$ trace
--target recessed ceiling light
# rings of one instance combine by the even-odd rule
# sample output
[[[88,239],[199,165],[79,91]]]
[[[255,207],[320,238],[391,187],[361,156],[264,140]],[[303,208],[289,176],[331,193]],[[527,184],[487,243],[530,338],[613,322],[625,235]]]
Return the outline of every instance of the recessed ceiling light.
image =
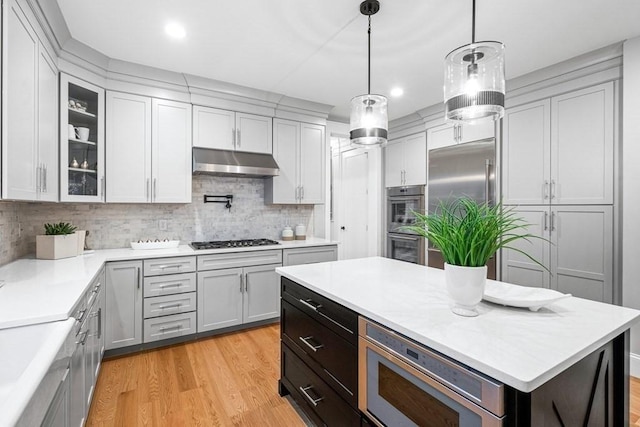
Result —
[[[170,23],[165,26],[165,30],[166,34],[173,38],[177,39],[181,39],[185,37],[186,36],[186,32],[183,26],[180,24],[173,22],[174,23]]]
[[[396,97],[402,96],[404,92],[402,88],[398,87],[396,87],[391,89],[390,94],[391,96]]]

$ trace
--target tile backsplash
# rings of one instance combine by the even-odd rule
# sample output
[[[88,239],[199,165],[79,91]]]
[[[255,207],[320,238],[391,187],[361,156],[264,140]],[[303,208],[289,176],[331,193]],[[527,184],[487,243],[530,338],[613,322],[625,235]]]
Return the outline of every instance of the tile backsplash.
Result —
[[[264,180],[259,178],[217,177],[201,175],[193,177],[192,204],[114,204],[7,202],[0,203],[0,265],[35,251],[35,235],[43,233],[43,223],[60,222],[69,222],[81,229],[89,230],[87,245],[93,249],[128,247],[131,240],[163,238],[178,239],[185,243],[193,241],[252,238],[266,238],[277,239],[285,225],[305,224],[308,235],[313,236],[313,205],[264,205]],[[230,211],[218,203],[203,203],[204,194],[211,195],[234,195]],[[23,229],[18,234],[18,223]],[[166,230],[159,229],[166,223]]]

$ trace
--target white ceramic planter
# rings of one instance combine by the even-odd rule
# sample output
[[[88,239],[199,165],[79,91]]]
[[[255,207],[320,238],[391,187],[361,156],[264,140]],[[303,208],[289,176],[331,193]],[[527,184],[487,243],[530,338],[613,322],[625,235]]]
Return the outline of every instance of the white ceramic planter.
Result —
[[[469,317],[478,316],[476,306],[482,299],[484,292],[487,274],[487,267],[468,267],[452,265],[445,263],[445,281],[448,293],[452,301],[451,310],[456,314]]]
[[[36,258],[41,259],[57,259],[78,256],[78,236],[74,232],[73,234],[63,235],[36,235]]]

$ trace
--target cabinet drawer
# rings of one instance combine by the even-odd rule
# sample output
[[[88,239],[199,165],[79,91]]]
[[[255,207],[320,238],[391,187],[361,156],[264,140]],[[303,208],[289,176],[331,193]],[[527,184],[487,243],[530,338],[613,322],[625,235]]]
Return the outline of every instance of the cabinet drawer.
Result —
[[[198,271],[232,268],[271,264],[280,264],[282,261],[282,250],[278,249],[276,250],[260,250],[254,251],[204,255],[198,256]]]
[[[286,278],[282,277],[281,282],[281,292],[282,298],[290,303],[346,340],[353,345],[357,347],[358,317],[355,312],[308,289]]]
[[[154,318],[144,320],[144,343],[193,334],[196,334],[196,312],[178,314]]]
[[[337,261],[337,246],[333,245],[334,246],[326,246],[306,248],[301,248],[283,249],[283,266],[297,265],[333,261]]]
[[[292,305],[284,301],[282,305],[282,313],[281,324],[282,334],[289,338],[296,346],[304,352],[306,356],[318,363],[322,370],[316,371],[322,378],[345,398],[352,406],[357,407],[357,348]]]
[[[143,308],[144,319],[150,318],[194,311],[196,310],[196,293],[194,292],[172,295],[147,298],[144,299]]]
[[[303,402],[303,406],[315,412],[327,426],[360,426],[360,415],[355,411],[303,362],[297,356],[297,355],[283,343],[282,348],[282,370],[283,382],[296,401]]]
[[[193,272],[196,270],[196,258],[194,255],[189,257],[177,257],[153,259],[144,260],[144,276],[151,276],[180,273]]]
[[[146,277],[144,279],[144,298],[181,293],[192,292],[196,291],[196,273],[189,273],[185,274],[180,274]]]

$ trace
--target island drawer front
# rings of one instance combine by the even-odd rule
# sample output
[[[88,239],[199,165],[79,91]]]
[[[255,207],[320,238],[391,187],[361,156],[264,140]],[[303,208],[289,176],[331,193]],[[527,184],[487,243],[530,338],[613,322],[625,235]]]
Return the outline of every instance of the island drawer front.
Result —
[[[323,423],[328,426],[360,426],[361,416],[355,411],[327,384],[306,365],[287,345],[282,344],[282,374],[285,384],[295,400],[304,402],[304,406],[313,410],[318,417],[322,419]]]
[[[187,273],[185,274],[176,274],[159,276],[145,277],[144,280],[144,298],[191,292],[197,291],[197,284],[196,273]]]
[[[314,292],[282,276],[281,283],[281,294],[282,298],[330,329],[353,345],[357,347],[358,337],[358,315],[349,309]]]
[[[144,319],[156,317],[189,312],[196,310],[196,292],[154,297],[144,299],[143,308]]]
[[[196,256],[189,256],[187,257],[181,257],[161,258],[144,260],[144,276],[154,276],[158,275],[182,273],[194,272],[196,269]]]
[[[328,375],[320,374],[328,383],[341,392],[342,396],[349,396],[349,402],[357,408],[357,363],[358,357],[357,348],[327,328],[317,322],[284,300],[282,307],[281,327],[282,333],[298,346],[305,355],[317,362]]]
[[[201,255],[197,257],[197,261],[198,271],[223,269],[272,264],[282,264],[282,250],[278,249],[276,250],[262,250],[242,252],[214,254],[208,255]]]
[[[196,333],[196,312],[185,313],[147,319],[144,320],[144,343],[152,342]]]

